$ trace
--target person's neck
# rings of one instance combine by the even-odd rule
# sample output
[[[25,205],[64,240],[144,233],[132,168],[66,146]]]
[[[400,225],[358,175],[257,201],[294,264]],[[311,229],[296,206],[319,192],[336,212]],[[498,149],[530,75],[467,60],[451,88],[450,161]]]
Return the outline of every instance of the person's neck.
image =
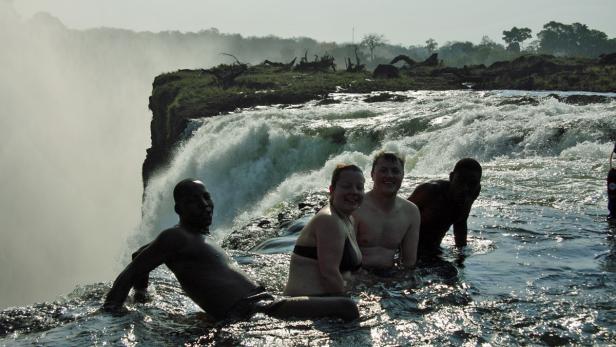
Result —
[[[392,210],[395,206],[396,199],[397,195],[397,192],[392,194],[388,193],[384,193],[372,190],[368,193],[372,199],[377,207],[384,211],[388,211]]]
[[[333,214],[334,214],[346,222],[348,221],[350,224],[350,214],[345,213],[335,208],[331,202],[329,203],[329,207]]]
[[[208,235],[209,233],[209,226],[197,226],[180,219],[179,226],[188,231],[192,233],[204,235]]]

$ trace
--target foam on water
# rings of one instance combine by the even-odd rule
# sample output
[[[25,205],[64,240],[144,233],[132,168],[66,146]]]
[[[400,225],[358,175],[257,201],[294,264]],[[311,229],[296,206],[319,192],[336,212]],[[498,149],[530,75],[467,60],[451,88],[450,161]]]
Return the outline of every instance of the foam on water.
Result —
[[[418,183],[431,179],[445,178],[459,157],[478,157],[484,169],[481,194],[469,216],[469,245],[462,253],[455,248],[451,233],[443,239],[444,260],[436,264],[423,264],[413,273],[387,279],[361,274],[351,294],[360,307],[361,319],[351,325],[329,320],[284,322],[260,315],[250,320],[221,326],[210,322],[184,294],[171,274],[164,267],[153,272],[151,284],[154,300],[146,305],[127,303],[129,313],[119,318],[96,312],[110,283],[84,286],[62,301],[0,311],[0,327],[5,330],[0,344],[85,345],[97,344],[146,345],[215,344],[254,345],[372,345],[445,344],[464,345],[561,344],[616,345],[616,229],[603,221],[606,213],[605,177],[616,131],[616,102],[580,106],[566,104],[546,95],[493,92],[450,91],[446,92],[407,92],[408,102],[363,103],[363,96],[340,94],[333,97],[342,103],[319,106],[311,102],[298,109],[264,108],[204,120],[195,126],[194,135],[179,148],[171,166],[154,177],[145,195],[144,221],[129,250],[153,237],[159,230],[175,222],[170,190],[180,178],[191,176],[203,179],[212,193],[215,205],[215,233],[221,238],[234,227],[256,217],[276,216],[282,205],[309,191],[325,191],[335,163],[352,161],[365,169],[369,189],[371,156],[380,149],[395,150],[406,157],[405,177],[400,194],[407,197]],[[287,279],[289,254],[256,254],[232,251],[243,269],[275,293],[280,293]],[[516,104],[518,98],[531,96],[538,102]]]
[[[499,158],[562,158],[562,164],[575,157],[585,160],[605,158],[610,147],[606,145],[616,128],[615,103],[583,106],[568,105],[551,98],[543,98],[538,106],[502,103],[511,92],[494,93],[458,91],[454,92],[421,92],[406,92],[409,102],[363,104],[362,96],[343,94],[334,96],[342,103],[318,107],[313,102],[301,108],[285,109],[267,108],[231,115],[206,119],[190,139],[179,148],[170,168],[152,179],[145,194],[144,221],[138,233],[138,238],[150,239],[154,233],[175,221],[170,192],[175,182],[184,177],[202,178],[210,190],[216,203],[214,227],[223,237],[233,223],[258,216],[268,209],[303,192],[326,189],[329,175],[337,162],[353,162],[369,171],[370,158],[378,149],[397,151],[407,158],[407,176],[431,177],[448,172],[457,159],[470,156],[487,164]]]

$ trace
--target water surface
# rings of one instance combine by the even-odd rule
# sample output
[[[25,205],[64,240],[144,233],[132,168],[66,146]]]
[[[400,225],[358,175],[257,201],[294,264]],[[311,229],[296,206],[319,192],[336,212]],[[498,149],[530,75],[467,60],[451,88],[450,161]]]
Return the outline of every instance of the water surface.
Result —
[[[265,345],[368,345],[453,344],[458,345],[561,344],[616,345],[616,228],[605,222],[606,208],[605,180],[609,154],[616,136],[616,102],[575,105],[563,103],[545,93],[447,91],[399,93],[409,98],[404,102],[365,103],[362,95],[335,94],[336,104],[309,103],[300,107],[265,107],[193,122],[194,134],[178,150],[170,168],[154,178],[146,191],[143,223],[127,245],[127,253],[153,238],[162,228],[175,223],[171,194],[172,186],[183,177],[203,178],[216,203],[214,238],[220,240],[255,219],[277,215],[309,193],[324,194],[333,168],[339,162],[353,162],[365,169],[368,184],[372,156],[380,149],[394,150],[406,157],[405,178],[400,195],[407,197],[416,185],[427,180],[446,178],[458,158],[476,157],[484,167],[481,194],[469,216],[469,246],[462,253],[455,250],[451,233],[443,240],[443,262],[421,265],[413,274],[401,274],[390,280],[363,274],[351,294],[360,306],[361,320],[347,324],[330,319],[286,322],[260,315],[246,322],[215,324],[184,295],[170,272],[163,267],[152,273],[153,301],[144,305],[127,302],[128,313],[119,317],[97,312],[111,283],[85,284],[58,301],[8,309],[0,312],[1,345],[153,345],[212,344]],[[290,240],[255,253],[244,249],[230,250],[242,268],[276,294],[281,292],[287,278]],[[260,237],[256,226],[253,237]]]

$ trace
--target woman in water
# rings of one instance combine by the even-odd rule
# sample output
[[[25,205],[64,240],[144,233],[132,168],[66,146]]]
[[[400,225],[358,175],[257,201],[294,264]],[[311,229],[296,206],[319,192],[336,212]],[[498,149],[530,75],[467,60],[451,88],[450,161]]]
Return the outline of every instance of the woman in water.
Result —
[[[361,253],[356,241],[351,214],[361,205],[364,195],[364,177],[361,169],[354,165],[341,164],[336,167],[333,173],[329,189],[330,195],[329,204],[319,211],[306,225],[301,231],[291,256],[289,276],[284,294],[291,296],[308,296],[339,295],[345,292],[345,281],[349,276],[351,271],[357,270],[361,265]]]

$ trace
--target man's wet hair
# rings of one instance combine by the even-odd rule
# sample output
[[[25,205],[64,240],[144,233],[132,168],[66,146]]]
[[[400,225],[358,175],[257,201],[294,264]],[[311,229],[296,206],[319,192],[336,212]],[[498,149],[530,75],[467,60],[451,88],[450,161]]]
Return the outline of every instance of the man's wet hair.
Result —
[[[405,162],[404,159],[397,154],[393,152],[388,152],[382,151],[377,153],[373,160],[371,171],[371,173],[374,172],[377,163],[381,158],[386,160],[390,162],[396,162],[400,164],[403,170]]]
[[[332,174],[331,182],[330,184],[332,188],[335,188],[338,181],[342,172],[347,171],[353,171],[361,173],[363,176],[363,171],[357,166],[353,164],[348,164],[342,163],[344,164],[338,164],[334,170]]]
[[[481,174],[482,172],[482,168],[478,161],[472,158],[463,158],[456,163],[454,167],[453,172],[456,172],[460,170],[466,170],[473,171],[477,172]]]
[[[200,183],[202,184],[200,180],[195,178],[187,178],[177,183],[173,191],[173,195],[175,203],[177,203],[182,200],[185,196],[191,192],[195,185]]]

